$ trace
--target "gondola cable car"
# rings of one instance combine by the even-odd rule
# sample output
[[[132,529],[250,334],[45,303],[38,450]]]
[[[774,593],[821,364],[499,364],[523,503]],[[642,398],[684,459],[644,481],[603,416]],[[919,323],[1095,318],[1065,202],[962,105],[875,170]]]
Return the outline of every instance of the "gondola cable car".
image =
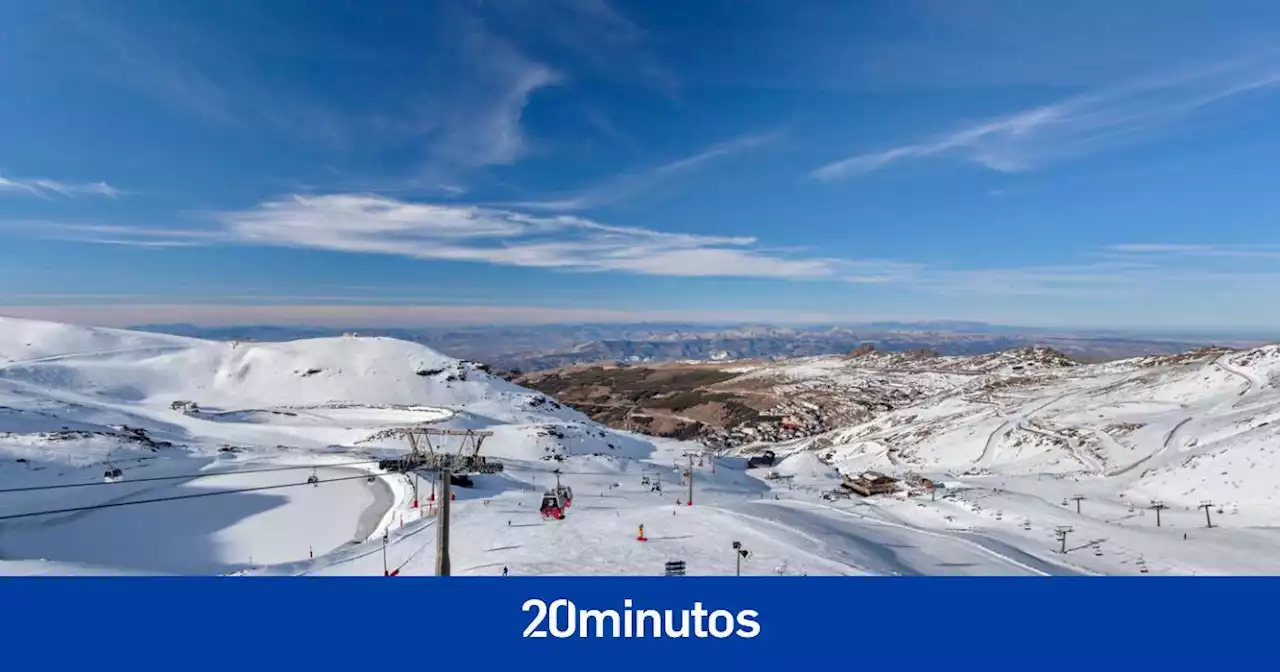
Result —
[[[106,469],[104,472],[104,481],[109,483],[116,482],[122,478],[122,470],[111,462],[111,451],[109,450],[105,459]]]
[[[548,490],[544,493],[540,507],[540,512],[544,518],[550,518],[558,520],[563,520],[565,516],[565,511],[566,505],[562,494],[554,490]]]

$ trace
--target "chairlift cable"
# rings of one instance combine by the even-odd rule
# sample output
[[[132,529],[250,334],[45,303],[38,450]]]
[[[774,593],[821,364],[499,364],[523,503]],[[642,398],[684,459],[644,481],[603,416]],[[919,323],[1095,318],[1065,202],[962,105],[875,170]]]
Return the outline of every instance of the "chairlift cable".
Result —
[[[245,493],[311,485],[311,483],[303,482],[215,491],[141,500],[109,502],[100,504],[6,515],[0,516],[0,521],[59,514],[80,512],[125,506],[202,498],[221,495]],[[364,474],[352,476],[347,476],[321,480],[319,483],[327,483],[366,478]]]
[[[380,461],[376,459],[327,464],[267,467],[234,471],[218,471],[176,475],[132,478],[116,482],[105,482],[101,481],[6,488],[0,489],[0,494],[51,490],[130,483],[154,482],[159,481],[204,478],[220,476],[287,471],[291,470],[314,469],[318,467],[331,468],[376,463]]]

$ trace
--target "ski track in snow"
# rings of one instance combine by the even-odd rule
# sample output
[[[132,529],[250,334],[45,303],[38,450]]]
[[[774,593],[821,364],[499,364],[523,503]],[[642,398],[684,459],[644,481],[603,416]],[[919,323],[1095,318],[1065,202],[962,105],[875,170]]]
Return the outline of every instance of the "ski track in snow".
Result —
[[[109,350],[101,350],[61,354],[23,360],[0,362],[0,370],[28,365],[108,357],[115,355],[148,352],[160,354],[182,350],[190,346],[182,345],[158,345],[126,348]]]
[[[995,458],[997,440],[1002,434],[1006,433],[1011,426],[1015,426],[1034,432],[1054,436],[1045,432],[1031,429],[1026,425],[1031,415],[1059,402],[1071,394],[1067,393],[1054,398],[1027,412],[1013,414],[1011,418],[991,432],[987,439],[982,452],[976,464],[983,465],[990,464]],[[1001,408],[996,407],[995,412],[1002,417],[1008,417]]]
[[[1141,458],[1127,466],[1108,473],[1107,476],[1112,477],[1120,476],[1131,472],[1141,466],[1150,462],[1166,454],[1172,444],[1174,439],[1179,431],[1195,418],[1187,417],[1179,421],[1166,435],[1159,448],[1146,456]]]
[[[1229,352],[1215,360],[1215,365],[1228,373],[1239,377],[1245,381],[1248,387],[1240,393],[1241,397],[1254,395],[1266,386],[1266,381],[1247,369],[1235,365],[1230,362],[1230,357],[1239,353]],[[1232,403],[1231,407],[1237,407],[1244,399],[1240,399]]]

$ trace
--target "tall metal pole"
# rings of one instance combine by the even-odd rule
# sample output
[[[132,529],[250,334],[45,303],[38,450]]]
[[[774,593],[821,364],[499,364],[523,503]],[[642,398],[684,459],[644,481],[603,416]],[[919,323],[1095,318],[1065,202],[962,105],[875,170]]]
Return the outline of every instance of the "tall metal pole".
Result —
[[[384,576],[389,576],[389,570],[387,556],[388,532],[384,531],[382,550],[382,556],[384,567]]]
[[[689,453],[688,484],[688,494],[687,505],[693,505],[693,481],[694,475],[693,454]]]
[[[740,577],[741,573],[741,557],[742,559],[741,553],[736,550],[735,549],[736,567],[736,576]]]
[[[1205,501],[1200,504],[1198,508],[1203,508],[1205,512],[1206,518],[1206,527],[1212,528],[1212,525],[1210,515],[1210,508],[1212,507],[1212,503],[1209,501]]]
[[[1064,554],[1067,552],[1066,546],[1067,536],[1072,530],[1071,526],[1060,526],[1056,529],[1056,533],[1061,543],[1061,548],[1060,552]]]
[[[436,576],[450,576],[451,567],[449,556],[449,537],[451,472],[448,468],[440,469],[441,484],[440,489],[441,498],[439,508],[436,566]]]

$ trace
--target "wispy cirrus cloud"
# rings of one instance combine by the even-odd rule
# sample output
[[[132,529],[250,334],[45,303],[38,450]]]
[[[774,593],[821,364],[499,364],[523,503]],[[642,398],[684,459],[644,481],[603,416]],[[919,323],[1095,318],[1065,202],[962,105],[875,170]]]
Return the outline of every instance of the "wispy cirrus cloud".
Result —
[[[1000,265],[963,266],[902,260],[834,256],[806,249],[772,247],[752,236],[726,236],[673,232],[609,224],[571,214],[543,214],[504,208],[410,201],[373,194],[289,195],[244,210],[202,213],[210,225],[200,228],[148,227],[114,224],[37,221],[3,221],[5,228],[39,238],[154,248],[184,248],[203,245],[272,246],[579,272],[614,272],[673,277],[757,278],[784,281],[821,281],[855,284],[876,292],[878,287],[904,288],[939,295],[1002,297],[1075,297],[1108,300],[1120,297],[1165,296],[1172,292],[1206,295],[1253,295],[1280,284],[1280,271],[1272,263],[1280,257],[1280,246],[1146,243],[1110,245],[1059,263],[1020,266]]]
[[[492,30],[480,7],[465,3],[440,3],[427,6],[380,7],[376,13],[381,21],[418,24],[424,37],[408,52],[384,43],[374,30],[329,31],[318,22],[287,36],[275,29],[284,17],[278,8],[231,8],[245,23],[244,30],[228,34],[168,15],[145,20],[126,12],[111,12],[80,3],[49,9],[58,26],[75,36],[73,54],[90,73],[213,125],[254,133],[268,132],[332,148],[418,147],[432,179],[449,179],[456,170],[513,163],[531,151],[521,119],[534,93],[565,81],[558,69],[522,50],[513,40]],[[351,64],[417,60],[429,66],[352,68],[328,89],[281,82],[280,74],[261,67],[286,51],[315,60],[338,59]]]
[[[341,194],[321,196],[294,196],[261,204],[253,209],[216,215],[224,233],[242,242],[355,252],[392,254],[417,258],[584,271],[621,271],[653,275],[808,278],[836,276],[838,263],[831,259],[790,257],[761,248],[755,238],[661,232],[644,228],[609,225],[570,215],[537,216],[512,210],[474,206],[416,203],[368,195]]]
[[[307,326],[392,328],[455,325],[526,325],[549,324],[667,322],[710,323],[748,322],[759,323],[830,323],[848,319],[848,314],[777,310],[688,310],[581,308],[535,305],[454,305],[434,303],[407,304],[290,304],[281,299],[266,305],[235,303],[217,303],[165,302],[165,296],[145,301],[113,300],[104,306],[100,296],[90,304],[48,305],[4,304],[0,295],[0,316],[110,326],[127,327],[145,324],[199,324],[207,326],[230,326],[252,324]]]
[[[536,201],[524,201],[511,204],[516,207],[543,210],[566,211],[584,210],[630,199],[656,188],[713,161],[732,155],[757,149],[777,141],[784,133],[780,130],[772,130],[767,132],[748,134],[717,143],[690,155],[656,166],[644,171],[622,175],[575,194],[561,198]]]
[[[1280,259],[1280,244],[1260,244],[1250,245],[1228,244],[1141,243],[1119,244],[1107,246],[1106,251],[1135,255],[1188,257],[1246,259]]]
[[[439,142],[433,146],[433,152],[453,163],[469,167],[512,164],[529,151],[521,124],[522,117],[532,95],[540,89],[560,83],[562,78],[556,71],[536,63],[521,61],[504,66],[495,88],[474,105],[458,107],[451,111],[443,124]]]
[[[677,76],[660,62],[650,48],[650,35],[646,30],[607,0],[507,0],[486,4],[483,9],[484,16],[513,40],[547,53],[557,65],[606,77],[611,79],[642,84],[674,96],[680,85]]]
[[[1280,82],[1280,61],[1252,57],[1163,76],[1131,81],[1111,88],[1098,90],[944,133],[924,140],[875,151],[863,152],[823,165],[808,173],[811,178],[827,182],[873,172],[904,161],[933,158],[951,158],[976,163],[1001,172],[1018,172],[1032,170],[1052,162],[1096,152],[1154,136],[1185,120],[1201,108],[1234,96],[1276,87]]]
[[[68,197],[74,197],[83,195],[115,198],[123,192],[102,181],[87,183],[72,183],[48,179],[14,179],[0,176],[0,193],[14,193],[31,195],[47,198],[55,196]]]
[[[913,269],[913,265],[887,260],[852,260],[809,254],[804,250],[769,248],[753,237],[709,235],[659,231],[640,227],[612,225],[569,214],[533,214],[510,209],[443,203],[422,203],[369,194],[332,194],[316,196],[290,195],[241,211],[203,213],[213,224],[204,228],[141,227],[128,225],[38,221],[9,221],[6,226],[39,238],[149,247],[225,244],[273,246],[400,256],[424,259],[588,272],[614,271],[657,276],[842,280],[870,284],[887,282]]]

